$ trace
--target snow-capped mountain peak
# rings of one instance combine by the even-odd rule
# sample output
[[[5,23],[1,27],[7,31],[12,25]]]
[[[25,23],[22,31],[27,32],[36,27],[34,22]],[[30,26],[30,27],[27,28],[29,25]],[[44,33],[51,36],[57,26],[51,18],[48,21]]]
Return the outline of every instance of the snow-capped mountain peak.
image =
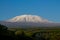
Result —
[[[39,16],[33,15],[19,15],[21,16],[17,16],[12,18],[5,21],[0,21],[0,24],[4,25],[8,27],[18,27],[25,28],[30,26],[31,27],[49,27],[60,26],[60,23],[56,23],[43,18]]]
[[[21,16],[17,16],[11,19],[5,21],[10,22],[43,22],[41,23],[46,22],[52,22],[47,20],[48,19],[43,19],[42,17],[34,15],[19,15]]]

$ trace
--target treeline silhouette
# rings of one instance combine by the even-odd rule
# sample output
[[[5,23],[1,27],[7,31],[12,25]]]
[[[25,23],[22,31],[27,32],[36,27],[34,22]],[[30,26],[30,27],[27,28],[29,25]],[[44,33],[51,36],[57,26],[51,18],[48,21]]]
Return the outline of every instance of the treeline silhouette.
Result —
[[[39,29],[36,30],[35,27],[33,30],[31,29],[27,30],[18,30],[20,29],[13,31],[14,30],[9,30],[8,27],[5,26],[0,24],[0,40],[60,40],[60,28],[59,30],[57,29],[58,30],[53,29],[55,30],[50,30],[49,29],[47,30],[42,31],[44,30],[39,31],[41,30]],[[31,30],[32,30],[31,32],[30,30]],[[35,29],[35,30],[34,31],[34,29]],[[26,32],[27,31],[29,32]]]
[[[15,32],[15,31],[8,30],[8,27],[5,26],[0,24],[0,40],[46,40],[42,37],[41,37],[37,39],[36,39],[35,35],[37,34],[35,33],[30,37],[25,34],[24,31],[19,31]]]

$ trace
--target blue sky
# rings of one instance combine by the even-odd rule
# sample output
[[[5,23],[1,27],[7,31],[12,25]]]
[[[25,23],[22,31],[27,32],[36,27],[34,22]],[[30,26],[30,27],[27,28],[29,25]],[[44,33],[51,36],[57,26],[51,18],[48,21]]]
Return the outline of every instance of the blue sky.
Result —
[[[27,14],[34,15],[38,15],[42,17],[51,21],[60,22],[60,0],[0,0],[0,20],[6,20],[13,17],[20,15]]]

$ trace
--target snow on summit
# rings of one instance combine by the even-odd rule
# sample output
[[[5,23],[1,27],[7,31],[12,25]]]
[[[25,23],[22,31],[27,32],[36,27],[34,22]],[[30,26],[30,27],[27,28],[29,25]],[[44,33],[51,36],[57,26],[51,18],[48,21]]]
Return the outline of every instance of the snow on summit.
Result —
[[[51,22],[46,19],[41,18],[40,16],[34,15],[19,15],[21,16],[17,16],[10,19],[6,21],[9,22]]]
[[[56,26],[60,26],[60,23],[56,23],[48,20],[36,15],[19,15],[21,16],[17,16],[12,18],[5,21],[1,21],[0,24],[5,25],[9,27],[20,27],[24,28],[28,26],[29,28],[29,26],[34,27],[50,27],[54,26],[52,27]]]

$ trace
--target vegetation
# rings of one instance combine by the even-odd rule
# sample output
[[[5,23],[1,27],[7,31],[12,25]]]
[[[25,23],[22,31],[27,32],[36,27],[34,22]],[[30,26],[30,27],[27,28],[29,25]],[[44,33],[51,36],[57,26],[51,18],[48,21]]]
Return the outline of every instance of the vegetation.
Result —
[[[0,24],[0,40],[5,40],[3,39],[8,40],[60,40],[60,28],[53,28],[55,27],[51,28],[35,28],[37,27],[33,28],[8,28],[5,26]]]

